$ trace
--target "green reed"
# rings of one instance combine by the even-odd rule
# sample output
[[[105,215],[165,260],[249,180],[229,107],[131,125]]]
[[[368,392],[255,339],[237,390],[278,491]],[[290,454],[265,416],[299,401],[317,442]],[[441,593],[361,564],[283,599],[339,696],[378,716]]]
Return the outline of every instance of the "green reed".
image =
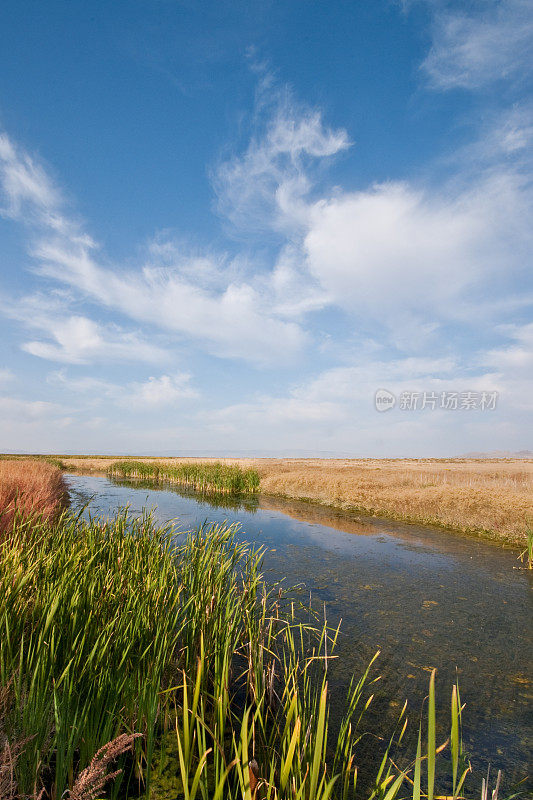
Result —
[[[174,483],[204,492],[220,492],[232,494],[253,493],[258,491],[260,480],[257,471],[253,469],[244,469],[236,465],[227,465],[219,462],[205,463],[187,462],[169,466],[146,462],[126,460],[112,463],[108,469],[108,474],[120,477],[129,477],[149,479]]]
[[[346,800],[355,796],[358,772],[358,743],[364,731],[365,711],[372,702],[374,659],[362,676],[353,680],[345,699],[345,716],[332,732],[329,721],[332,698],[328,679],[339,633],[281,591],[280,585],[267,585],[261,571],[263,549],[239,542],[236,526],[210,525],[173,539],[171,527],[157,528],[149,514],[133,520],[125,511],[111,520],[87,519],[65,514],[54,524],[18,519],[0,545],[0,679],[7,711],[0,738],[23,743],[15,771],[19,795],[35,797],[43,786],[50,797],[60,799],[101,746],[123,733],[140,732],[133,756],[123,762],[123,784],[112,787],[115,794],[161,797],[157,763],[171,739],[176,757],[173,788],[163,797],[191,800],[327,800],[330,796]],[[370,800],[437,798],[435,786],[444,775],[436,729],[435,677],[432,673],[424,727],[421,722],[415,760],[399,764],[396,752],[408,726],[405,707],[389,744],[381,740],[382,759],[366,797]],[[462,796],[468,768],[461,741],[461,706],[458,689],[453,687],[448,757],[443,763],[454,798]]]
[[[0,546],[0,682],[8,691],[9,709],[6,725],[11,739],[27,741],[17,767],[20,791],[29,793],[53,761],[53,794],[59,798],[72,778],[74,766],[85,767],[97,750],[124,728],[142,732],[146,736],[145,749],[152,749],[163,673],[177,652],[183,612],[178,571],[167,530],[156,530],[148,515],[133,521],[123,514],[111,521],[83,521],[65,513],[53,526],[37,520],[18,520]]]

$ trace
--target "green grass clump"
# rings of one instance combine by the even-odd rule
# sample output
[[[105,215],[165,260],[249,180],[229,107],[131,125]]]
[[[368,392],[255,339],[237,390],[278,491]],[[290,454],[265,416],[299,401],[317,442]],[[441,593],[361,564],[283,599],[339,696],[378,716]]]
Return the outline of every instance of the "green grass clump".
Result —
[[[0,545],[0,681],[8,694],[9,704],[6,726],[12,741],[26,741],[17,768],[19,791],[30,794],[37,780],[50,781],[54,796],[60,797],[69,783],[75,766],[85,767],[99,748],[126,728],[145,733],[147,754],[151,751],[163,674],[176,652],[182,623],[181,582],[166,530],[157,531],[148,517],[130,521],[124,514],[109,522],[85,522],[64,513],[57,523],[50,525],[38,520],[17,520]],[[53,777],[46,777],[53,764]]]
[[[371,678],[371,666],[344,692],[345,714],[334,733],[329,726],[331,695],[327,675],[339,633],[294,603],[277,585],[267,586],[261,571],[263,550],[238,541],[236,526],[211,525],[177,538],[169,527],[157,528],[149,514],[133,520],[125,511],[112,520],[85,520],[65,513],[55,524],[18,519],[0,544],[0,696],[5,706],[0,736],[18,756],[15,766],[16,793],[35,798],[43,787],[51,800],[59,800],[67,789],[77,799],[77,788],[98,772],[90,763],[99,749],[120,736],[135,748],[132,756],[122,756],[122,785],[114,783],[113,795],[213,800],[321,800],[354,798],[357,785],[357,746],[377,678]],[[364,795],[370,800],[394,800],[397,796],[434,799],[441,761],[435,721],[435,676],[433,672],[423,737],[421,723],[416,756],[400,765],[396,746],[402,742],[407,724],[404,707],[395,733],[382,747],[376,775]],[[449,798],[463,795],[467,767],[461,741],[461,705],[456,687],[452,696],[449,757],[445,763]],[[161,741],[172,742],[176,763],[170,786],[161,794]],[[94,792],[85,786],[84,798],[102,797],[101,782]],[[134,740],[124,734],[142,734]]]
[[[201,492],[218,492],[232,494],[254,493],[259,490],[260,479],[256,469],[244,469],[235,465],[226,465],[219,462],[207,463],[190,462],[169,466],[137,461],[120,461],[112,464],[108,469],[108,474],[120,477],[130,477],[156,480],[173,483],[188,487]]]
[[[107,472],[111,475],[116,475],[121,477],[149,478],[157,479],[159,474],[159,470],[158,466],[151,463],[129,460],[115,462],[108,467]]]

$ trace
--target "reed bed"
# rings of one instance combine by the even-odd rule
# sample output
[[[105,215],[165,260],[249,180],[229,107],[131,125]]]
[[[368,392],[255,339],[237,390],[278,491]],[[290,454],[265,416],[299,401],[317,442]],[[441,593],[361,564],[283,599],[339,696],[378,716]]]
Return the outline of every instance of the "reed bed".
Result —
[[[436,733],[435,674],[431,676],[428,699],[415,753],[410,761],[399,749],[408,726],[405,707],[391,737],[377,741],[378,767],[366,789],[360,790],[358,744],[364,732],[365,711],[371,704],[377,678],[373,664],[344,692],[345,712],[339,728],[329,729],[331,698],[328,677],[339,631],[317,621],[311,610],[302,608],[277,585],[268,586],[261,572],[263,550],[238,541],[235,526],[211,525],[177,538],[170,527],[157,528],[148,513],[135,520],[124,511],[111,520],[85,519],[65,512],[58,520],[16,518],[0,545],[0,701],[4,704],[0,733],[0,786],[7,787],[3,797],[62,798],[67,790],[73,800],[92,800],[103,795],[105,784],[112,797],[158,797],[211,800],[349,800],[357,791],[369,800],[393,800],[398,797],[435,799],[441,782],[450,798],[463,796],[469,768],[461,743],[461,704],[457,688],[453,689],[447,747],[442,747]],[[170,788],[161,789],[161,764],[170,742],[177,758]]]
[[[261,493],[311,501],[364,514],[377,515],[403,521],[437,525],[456,530],[483,535],[506,544],[517,545],[523,549],[527,543],[526,529],[533,519],[533,459],[251,459],[228,459],[220,460],[225,465],[257,470]],[[88,471],[105,471],[115,459],[106,457],[61,456],[67,468]],[[210,459],[153,458],[136,460],[139,464],[152,463],[160,468],[177,467],[184,463],[207,464]]]
[[[186,487],[202,492],[212,492],[233,494],[256,493],[259,488],[259,475],[255,469],[244,469],[236,465],[229,465],[218,462],[208,463],[189,462],[171,466],[141,461],[126,460],[111,464],[107,470],[109,475],[121,477],[149,479],[177,484]]]
[[[60,470],[54,465],[43,460],[27,459],[18,460],[0,460],[0,536],[11,527],[17,511],[27,517],[39,515],[47,519],[52,519],[66,502],[67,498],[66,486]]]

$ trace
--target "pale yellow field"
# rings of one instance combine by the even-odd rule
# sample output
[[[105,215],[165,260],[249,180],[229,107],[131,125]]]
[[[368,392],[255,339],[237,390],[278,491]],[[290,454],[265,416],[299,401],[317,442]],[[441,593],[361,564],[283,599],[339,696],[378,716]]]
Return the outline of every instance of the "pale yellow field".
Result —
[[[420,460],[270,459],[217,459],[225,462],[255,467],[260,472],[262,493],[312,500],[320,503],[403,520],[443,525],[457,530],[482,533],[500,541],[520,545],[525,542],[528,523],[533,526],[533,460],[505,459],[483,460],[448,460],[430,459]],[[77,457],[60,456],[68,468],[86,471],[103,471],[115,458]],[[177,458],[173,459],[135,459],[169,464],[191,460],[209,461],[214,459]]]

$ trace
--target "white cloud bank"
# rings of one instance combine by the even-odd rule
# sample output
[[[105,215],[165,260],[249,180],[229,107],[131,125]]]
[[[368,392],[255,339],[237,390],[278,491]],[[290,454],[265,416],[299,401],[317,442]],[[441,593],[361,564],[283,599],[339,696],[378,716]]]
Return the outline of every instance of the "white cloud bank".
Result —
[[[453,192],[422,190],[406,183],[381,184],[363,192],[346,193],[312,204],[309,210],[309,227],[303,239],[303,254],[310,272],[336,304],[361,317],[381,320],[384,327],[410,316],[424,322],[435,323],[478,315],[485,299],[493,293],[495,284],[512,291],[513,280],[524,273],[524,257],[533,244],[533,237],[526,219],[526,209],[532,210],[531,199],[518,176],[502,171],[483,178],[474,187]],[[510,247],[510,231],[515,235]]]

